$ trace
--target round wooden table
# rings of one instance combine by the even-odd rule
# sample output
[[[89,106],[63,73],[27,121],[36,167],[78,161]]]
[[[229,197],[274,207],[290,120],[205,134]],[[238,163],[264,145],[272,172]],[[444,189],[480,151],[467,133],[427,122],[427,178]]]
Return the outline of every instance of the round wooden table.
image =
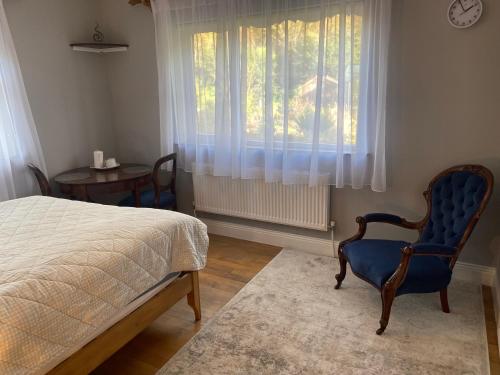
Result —
[[[89,190],[94,193],[114,193],[126,191],[130,191],[134,193],[136,206],[140,207],[140,192],[142,187],[151,183],[152,179],[152,169],[149,165],[133,164],[122,164],[118,168],[107,170],[98,170],[88,167],[79,168],[67,171],[57,175],[54,179],[59,185],[62,193],[69,195],[83,201],[89,201]]]

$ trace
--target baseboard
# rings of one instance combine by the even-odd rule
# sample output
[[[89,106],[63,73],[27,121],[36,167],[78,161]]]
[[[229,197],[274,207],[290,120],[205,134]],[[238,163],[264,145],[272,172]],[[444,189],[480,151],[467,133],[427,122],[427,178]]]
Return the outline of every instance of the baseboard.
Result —
[[[261,228],[248,225],[231,223],[223,221],[203,218],[199,218],[208,226],[208,232],[215,234],[282,247],[297,249],[320,255],[329,256],[336,255],[336,251],[339,242],[307,236],[275,230]],[[496,273],[494,268],[485,266],[462,262],[457,262],[454,271],[454,279],[467,281],[494,287]],[[500,299],[499,288],[496,288],[498,302]]]
[[[487,266],[478,265],[470,263],[462,262],[458,261],[455,266],[453,274],[453,277],[460,280],[468,281],[492,287],[494,286],[496,273],[495,268]]]
[[[262,243],[285,248],[289,248],[307,251],[308,252],[325,256],[332,256],[334,251],[332,241],[330,240],[318,238],[297,234],[245,225],[204,218],[199,218],[207,225],[209,233],[250,241]]]

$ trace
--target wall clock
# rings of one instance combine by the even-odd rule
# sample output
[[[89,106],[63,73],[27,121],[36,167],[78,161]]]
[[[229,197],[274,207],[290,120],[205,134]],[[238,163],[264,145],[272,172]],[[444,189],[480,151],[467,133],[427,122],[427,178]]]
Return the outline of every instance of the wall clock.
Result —
[[[460,28],[465,28],[469,27],[473,25],[478,21],[482,14],[483,10],[483,5],[481,0],[453,0],[450,4],[448,11],[448,20],[453,27]]]

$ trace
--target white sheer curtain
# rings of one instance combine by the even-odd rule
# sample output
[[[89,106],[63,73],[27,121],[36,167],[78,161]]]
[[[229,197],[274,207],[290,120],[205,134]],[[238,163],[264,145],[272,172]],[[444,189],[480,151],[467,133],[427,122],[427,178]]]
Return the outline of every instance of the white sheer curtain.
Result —
[[[34,192],[35,182],[26,166],[30,162],[35,164],[46,173],[45,163],[39,141],[20,70],[16,53],[6,17],[3,1],[0,0],[0,201],[6,200],[29,195]]]
[[[154,0],[152,4],[155,22],[159,83],[162,152],[167,153],[177,151],[180,165],[184,170],[243,179],[264,179],[268,182],[281,181],[285,184],[326,184],[358,188],[369,186],[376,191],[385,191],[385,103],[391,0]]]

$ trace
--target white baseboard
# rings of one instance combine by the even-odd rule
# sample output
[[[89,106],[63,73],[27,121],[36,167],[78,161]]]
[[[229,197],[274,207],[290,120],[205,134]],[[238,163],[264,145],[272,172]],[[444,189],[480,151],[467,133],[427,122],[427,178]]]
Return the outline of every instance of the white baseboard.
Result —
[[[277,246],[285,248],[291,248],[325,256],[336,256],[336,252],[339,242],[307,236],[268,229],[261,228],[248,225],[231,223],[223,221],[203,218],[199,218],[207,225],[209,233]],[[461,280],[472,282],[494,287],[496,273],[494,268],[485,266],[462,262],[457,262],[454,269],[454,278]]]
[[[470,263],[462,262],[458,261],[455,265],[453,273],[453,277],[460,280],[468,281],[481,284],[492,287],[494,285],[494,281],[496,272],[493,267],[478,265]]]
[[[330,240],[295,234],[274,230],[255,227],[247,225],[231,223],[212,219],[200,218],[207,226],[209,233],[250,241],[267,244],[280,247],[301,250],[316,254],[327,256],[332,256],[334,251],[332,241]]]

